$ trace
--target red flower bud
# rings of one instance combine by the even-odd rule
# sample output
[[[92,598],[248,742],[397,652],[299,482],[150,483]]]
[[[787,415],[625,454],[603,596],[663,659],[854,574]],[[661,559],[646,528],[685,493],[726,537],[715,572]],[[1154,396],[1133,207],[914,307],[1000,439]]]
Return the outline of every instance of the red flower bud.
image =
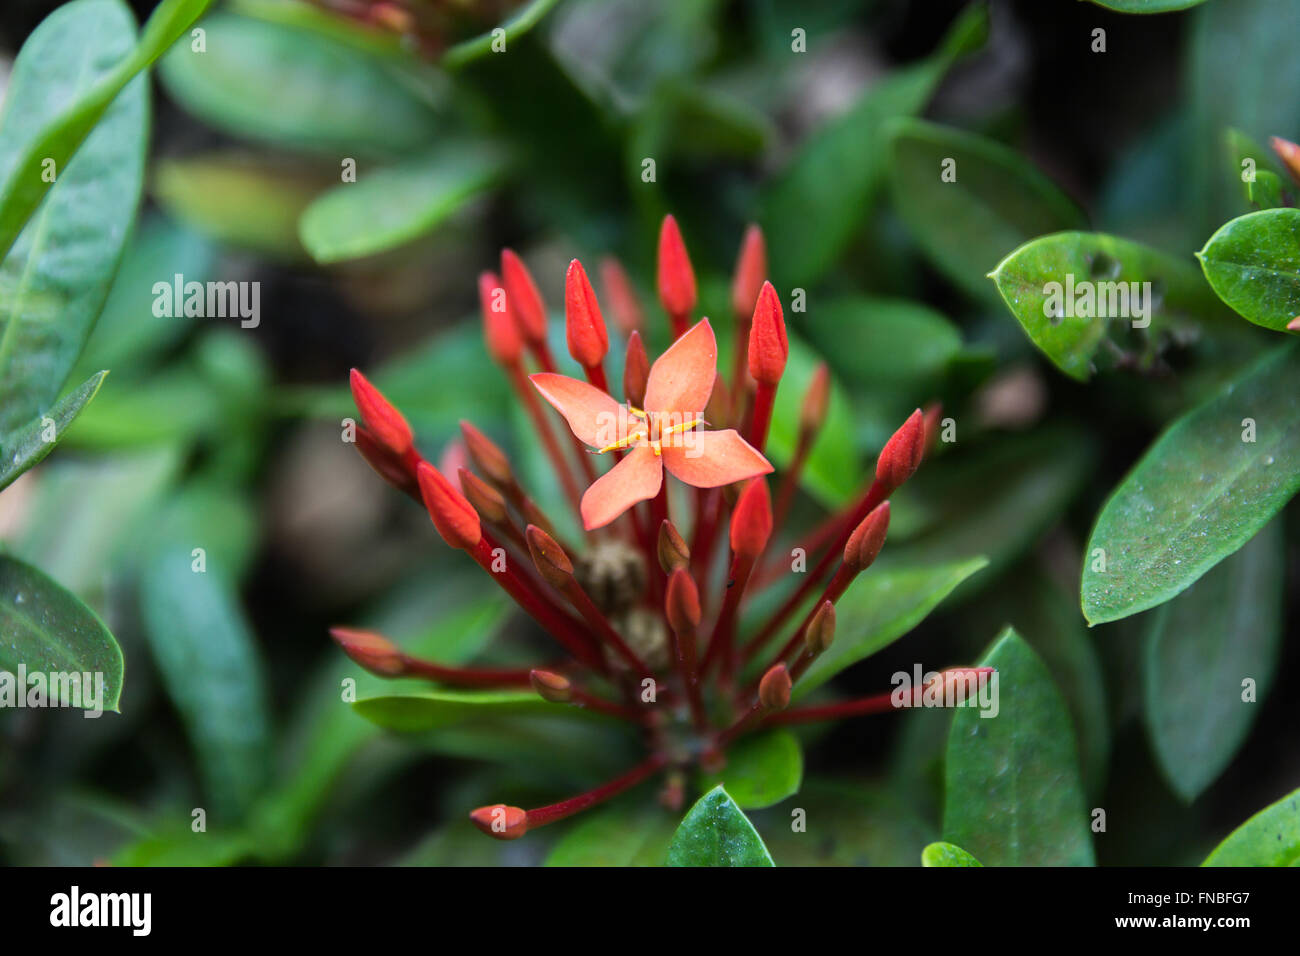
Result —
[[[523,343],[516,321],[511,314],[508,302],[508,296],[498,276],[488,270],[479,275],[478,284],[486,347],[492,358],[500,365],[508,367],[518,362],[522,353]]]
[[[843,554],[844,563],[852,572],[859,573],[871,565],[877,557],[883,547],[888,527],[890,515],[890,505],[888,501],[884,501],[873,509],[854,530],[845,546]]]
[[[771,535],[773,527],[770,493],[765,478],[759,477],[749,482],[741,492],[731,516],[730,531],[731,549],[735,554],[755,558],[762,553]]]
[[[545,700],[552,703],[568,703],[572,698],[572,686],[570,681],[562,675],[554,672],[540,669],[532,669],[530,673],[530,681],[535,691]]]
[[[748,363],[751,376],[756,382],[773,386],[778,384],[786,366],[789,348],[782,308],[775,290],[769,282],[764,282],[758,296],[754,310],[749,339]]]
[[[790,702],[792,687],[792,681],[785,663],[778,663],[767,670],[760,681],[758,695],[759,701],[764,709],[769,711],[782,710],[786,708]]]
[[[669,624],[678,635],[693,635],[701,620],[701,610],[697,585],[687,568],[679,568],[671,573],[668,579],[665,606]]]
[[[1294,179],[1300,182],[1300,146],[1293,142],[1275,136],[1270,139],[1270,144]]]
[[[421,462],[416,472],[423,500],[434,524],[439,533],[448,544],[455,548],[470,550],[478,545],[482,537],[479,515],[461,493],[455,489],[443,475],[426,462]]]
[[[643,327],[644,317],[639,300],[630,280],[620,262],[612,257],[607,257],[601,261],[601,275],[606,294],[616,322],[626,337]]]
[[[462,491],[472,508],[483,518],[492,523],[498,524],[507,520],[508,516],[505,500],[499,492],[481,478],[461,467],[457,472]]]
[[[918,468],[924,452],[924,416],[918,408],[886,443],[879,456],[876,468],[876,478],[891,492],[901,486]]]
[[[369,672],[382,676],[400,676],[407,671],[403,653],[393,642],[376,632],[337,627],[330,630],[330,635],[349,658]]]
[[[478,469],[492,482],[499,486],[507,486],[513,482],[513,473],[508,459],[504,452],[485,435],[469,422],[462,420],[460,424],[463,440],[470,458]]]
[[[502,277],[509,300],[509,312],[513,315],[520,333],[527,342],[535,344],[545,342],[547,334],[547,317],[545,307],[533,277],[523,262],[512,249],[502,249],[501,258]]]
[[[813,655],[818,655],[829,649],[833,641],[836,627],[836,613],[834,605],[830,600],[824,600],[809,623],[804,635],[804,642],[806,650]]]
[[[639,332],[633,331],[628,338],[623,381],[625,400],[635,406],[642,407],[644,403],[649,373],[650,364],[645,347]]]
[[[380,444],[364,426],[358,426],[356,433],[356,446],[360,454],[383,479],[395,487],[407,493],[414,491],[414,482],[402,459],[393,454],[388,448]]]
[[[828,408],[831,382],[829,369],[825,362],[819,362],[815,369],[804,397],[801,409],[800,426],[803,431],[810,433],[818,431],[825,420]]]
[[[573,565],[562,547],[547,533],[535,525],[530,525],[526,528],[525,535],[531,557],[539,573],[551,586],[561,590],[565,588],[573,578]]]
[[[372,437],[382,446],[400,459],[412,448],[413,438],[409,425],[403,416],[357,369],[353,368],[350,375],[351,391],[356,405]]]
[[[687,568],[691,557],[689,547],[675,527],[669,520],[664,519],[659,530],[658,543],[658,556],[660,564],[665,574],[671,575],[677,570]]]
[[[739,322],[743,325],[750,321],[762,284],[767,280],[767,264],[765,244],[762,230],[752,223],[745,232],[737,262],[731,292],[733,310]]]
[[[501,804],[480,807],[470,813],[470,818],[474,825],[484,833],[495,838],[505,840],[513,840],[524,836],[528,828],[526,811],[520,808]]]
[[[677,222],[670,213],[663,221],[659,238],[657,275],[659,297],[664,309],[672,316],[688,316],[695,307],[697,296],[695,276]]]
[[[567,269],[565,295],[566,335],[569,352],[574,359],[587,368],[601,365],[608,350],[608,338],[605,323],[593,288],[581,263],[574,258]]]

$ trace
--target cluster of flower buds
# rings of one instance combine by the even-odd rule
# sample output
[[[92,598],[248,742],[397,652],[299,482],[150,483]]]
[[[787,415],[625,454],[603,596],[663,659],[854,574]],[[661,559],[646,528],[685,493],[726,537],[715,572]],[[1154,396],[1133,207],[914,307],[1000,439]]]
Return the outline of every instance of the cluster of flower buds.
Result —
[[[890,520],[889,496],[915,473],[932,438],[938,410],[913,412],[879,452],[873,478],[854,502],[803,537],[783,528],[804,467],[826,417],[831,376],[822,364],[801,396],[797,442],[773,497],[764,450],[789,353],[783,308],[767,273],[763,235],[750,226],[741,247],[731,294],[736,359],[728,381],[717,377],[717,344],[708,318],[695,319],[697,281],[678,225],[670,215],[663,223],[658,247],[657,294],[672,330],[672,345],[652,362],[645,344],[645,312],[622,266],[607,259],[599,270],[624,354],[621,397],[613,395],[606,370],[612,339],[587,271],[574,259],[565,281],[566,342],[581,379],[562,375],[547,343],[547,309],[526,264],[512,250],[503,251],[499,273],[486,272],[478,279],[486,348],[512,386],[586,537],[567,543],[520,482],[505,452],[472,424],[462,423],[463,459],[472,466],[445,475],[418,454],[405,418],[357,371],[351,387],[363,422],[357,431],[357,449],[384,479],[421,502],[447,545],[467,552],[558,645],[559,659],[530,669],[455,668],[412,658],[379,634],[339,628],[333,637],[356,663],[382,676],[417,676],[451,687],[530,688],[548,703],[593,709],[630,723],[643,735],[648,756],[629,771],[592,791],[529,811],[502,804],[477,808],[470,817],[484,832],[505,840],[581,811],[664,771],[663,801],[678,806],[689,766],[720,767],[735,739],[764,727],[889,710],[888,695],[816,706],[791,706],[793,690],[815,660],[833,645],[837,601],[882,552]],[[759,590],[787,577],[772,545],[778,539],[816,559],[789,596],[754,634],[741,635],[741,611]],[[669,504],[669,477],[691,487]]]

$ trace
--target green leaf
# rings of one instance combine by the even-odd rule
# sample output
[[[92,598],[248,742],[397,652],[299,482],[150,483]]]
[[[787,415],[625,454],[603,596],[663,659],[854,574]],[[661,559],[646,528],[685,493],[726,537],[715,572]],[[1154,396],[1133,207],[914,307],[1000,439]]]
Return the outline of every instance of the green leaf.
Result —
[[[1095,4],[1118,12],[1136,14],[1153,14],[1187,9],[1205,2],[1207,0],[1090,0]]]
[[[1254,209],[1268,209],[1291,205],[1284,193],[1293,193],[1287,175],[1274,160],[1272,153],[1238,130],[1230,129],[1225,131],[1224,140],[1229,160],[1229,172],[1241,185],[1242,192],[1248,206]]]
[[[1101,233],[1064,232],[1035,239],[1014,250],[998,264],[991,276],[1001,297],[1035,345],[1065,374],[1086,382],[1104,359],[1113,364],[1119,359],[1097,352],[1108,339],[1126,359],[1149,363],[1161,343],[1156,334],[1173,335],[1204,322],[1221,320],[1227,314],[1191,263],[1143,245]],[[1138,288],[1143,310],[1151,310],[1139,319],[1130,294],[1134,283],[1152,283]],[[1133,326],[1150,318],[1149,329]],[[1103,297],[1107,315],[1079,313],[1099,313]]]
[[[668,848],[667,865],[677,867],[771,867],[775,864],[754,827],[722,786],[716,786],[698,800],[680,824]]]
[[[547,867],[594,866],[659,866],[663,864],[674,830],[671,819],[658,807],[630,809],[621,803],[615,803],[582,816],[552,848],[544,863]]]
[[[507,53],[513,43],[524,36],[559,0],[533,0],[518,9],[496,29],[457,44],[444,53],[439,64],[449,70],[456,70],[492,52],[497,30],[504,31],[504,49]]]
[[[957,130],[915,120],[901,120],[890,126],[891,196],[900,216],[938,268],[975,298],[987,300],[993,296],[986,277],[1005,255],[1036,236],[1085,225],[1082,212],[1054,183],[1015,152],[994,141]],[[951,159],[955,181],[943,181],[941,177]]]
[[[962,847],[987,865],[1093,865],[1094,858],[1073,733],[1068,712],[1043,661],[1010,627],[998,637],[979,665],[997,668],[996,716],[985,717],[982,708],[960,707],[954,715],[949,738],[945,772],[944,840]]]
[[[1284,331],[1288,323],[1300,314],[1300,209],[1283,208],[1262,210],[1232,220],[1220,228],[1197,254],[1207,279],[1221,300],[1252,323],[1277,331]]]
[[[480,691],[433,690],[425,692],[358,699],[353,705],[357,713],[374,724],[389,730],[405,733],[420,733],[466,723],[473,723],[523,715],[554,716],[576,719],[608,719],[605,715],[583,708],[553,704],[543,700],[531,691]]]
[[[308,259],[298,236],[299,218],[326,185],[318,176],[293,164],[236,155],[212,154],[180,159],[165,159],[156,164],[150,190],[161,206],[171,215],[208,238],[277,259],[293,262]]]
[[[100,371],[56,403],[47,415],[40,416],[10,435],[0,436],[0,491],[8,486],[22,474],[40,462],[52,450],[66,428],[96,395],[108,371]],[[47,420],[53,423],[53,436],[48,440]]]
[[[859,490],[860,465],[854,442],[854,415],[851,402],[838,383],[833,380],[826,418],[805,463],[800,482],[812,495],[829,508],[839,507],[847,503]],[[780,398],[775,405],[766,451],[779,466],[786,466],[793,457],[798,441],[801,401],[820,361],[817,353],[791,334],[789,338],[789,356],[780,387]]]
[[[982,556],[941,564],[917,567],[874,568],[860,577],[837,603],[837,638],[830,648],[816,659],[794,688],[794,698],[800,699],[851,665],[877,652],[911,630],[962,582],[986,566],[987,562]]]
[[[146,90],[138,83],[129,103],[114,105],[114,101],[132,79],[150,66],[206,9],[212,0],[163,0],[148,20],[137,45],[132,14],[120,0],[77,0],[54,11],[30,36],[16,59],[5,100],[4,122],[0,130],[0,156],[4,156],[4,185],[0,192],[0,258],[4,258],[52,185],[43,173],[52,160],[58,183],[62,185],[70,159],[110,109],[126,123],[130,136],[120,129],[111,138],[121,141],[126,151],[146,145],[143,127],[131,128],[131,124],[144,122]],[[125,157],[112,155],[97,171],[84,165],[78,172],[93,174],[85,182],[112,171],[113,163]],[[125,179],[110,180],[105,193],[139,178],[138,170],[127,169]],[[138,187],[121,198],[133,206]],[[88,205],[104,201],[81,195],[79,201]],[[96,147],[105,147],[110,136],[102,136]]]
[[[1184,801],[1191,802],[1223,772],[1245,740],[1271,684],[1280,650],[1285,558],[1280,522],[1274,521],[1235,555],[1226,559],[1180,595],[1154,612],[1144,641],[1145,717],[1152,744],[1166,778]],[[1255,681],[1255,698],[1243,702],[1243,680]]]
[[[17,157],[0,196],[0,249],[7,250],[0,272],[0,435],[24,425],[54,403],[83,347],[108,292],[139,201],[147,140],[148,88],[141,78],[116,99],[88,138],[89,124],[76,137],[60,123],[77,114],[110,83],[132,55],[134,27],[129,11],[117,0],[80,0],[56,10],[29,38],[15,63],[0,124],[0,157]],[[58,158],[57,181],[46,196],[40,161],[44,157]],[[35,170],[28,168],[32,148],[38,150]],[[85,144],[69,162],[68,158],[85,137]],[[50,140],[50,129],[67,139]]]
[[[922,852],[921,858],[923,867],[982,867],[981,863],[972,855],[960,847],[950,843],[940,841],[927,845]]]
[[[206,50],[198,53],[188,44],[180,45],[160,62],[160,74],[169,93],[185,108],[209,124],[233,135],[341,157],[402,152],[432,141],[438,124],[429,109],[397,78],[384,61],[315,31],[219,12],[205,20]]]
[[[153,547],[141,572],[141,607],[144,630],[167,693],[180,716],[196,753],[204,785],[217,817],[239,818],[250,806],[264,783],[269,767],[270,730],[266,702],[266,686],[261,660],[220,549],[195,555],[194,548],[212,549],[216,541],[179,534],[174,538],[166,535]],[[203,559],[203,571],[194,563]]]
[[[124,663],[121,650],[112,635],[94,613],[76,597],[40,571],[7,555],[0,554],[0,670],[16,676],[20,664],[31,675],[90,674],[95,688],[103,681],[102,699],[97,702],[102,709],[117,712],[123,680]],[[51,698],[57,697],[66,706],[76,700],[61,692],[65,688],[49,686]],[[81,704],[92,703],[83,691]]]
[[[722,785],[740,808],[748,810],[769,807],[797,793],[802,780],[803,766],[802,754],[798,739],[788,730],[775,730],[744,738],[726,752],[727,764],[721,772],[706,775],[702,783],[704,789]]]
[[[827,273],[863,224],[888,163],[882,133],[888,120],[919,113],[944,75],[959,57],[982,45],[987,31],[987,12],[983,5],[973,6],[962,15],[948,32],[939,50],[923,61],[896,71],[871,87],[853,107],[805,140],[792,160],[762,196],[760,219],[767,237],[774,277],[780,287],[811,284]]]
[[[1287,867],[1300,866],[1300,790],[1296,790],[1280,800],[1258,812],[1235,830],[1210,853],[1202,866],[1254,866]]]
[[[498,181],[506,166],[501,156],[486,147],[443,147],[397,166],[358,173],[357,182],[337,185],[315,199],[304,211],[299,226],[300,241],[318,263],[331,263],[373,255],[402,245],[431,232]]]
[[[962,349],[961,332],[944,316],[925,305],[907,300],[855,296],[834,300],[817,306],[804,315],[790,316],[804,335],[818,347],[830,365],[844,376],[849,383],[890,390],[913,388],[936,381]]]
[[[809,867],[814,866],[915,866],[922,848],[937,837],[934,826],[919,814],[913,801],[902,799],[883,785],[855,780],[830,780],[812,777],[805,781],[796,803],[804,812],[805,830],[794,830],[790,809],[778,808],[753,814],[767,835],[766,844],[773,857],[785,866]]]
[[[1178,594],[1251,538],[1300,489],[1300,398],[1294,386],[1300,375],[1300,353],[1290,345],[1279,348],[1239,374],[1216,396],[1179,418],[1152,446],[1104,504],[1087,546],[1081,591],[1083,613],[1091,624],[1116,620],[1163,603]],[[1256,441],[1243,441],[1253,430]]]

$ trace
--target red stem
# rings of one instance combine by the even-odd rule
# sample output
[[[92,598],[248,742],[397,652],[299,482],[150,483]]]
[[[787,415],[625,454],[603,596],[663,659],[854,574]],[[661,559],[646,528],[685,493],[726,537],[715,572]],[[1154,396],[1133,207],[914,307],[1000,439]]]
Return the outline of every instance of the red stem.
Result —
[[[554,804],[526,811],[526,821],[529,829],[555,822],[587,809],[615,796],[637,785],[663,767],[667,761],[665,754],[655,754],[622,775],[594,789]]]
[[[707,674],[710,666],[716,660],[723,661],[725,674],[730,670],[726,663],[731,659],[738,608],[755,564],[756,556],[736,555],[729,576],[725,598],[704,657],[700,666],[701,675]]]
[[[510,687],[530,685],[530,669],[466,668],[448,667],[403,654],[401,660],[409,674],[452,686],[469,687]]]
[[[629,664],[635,672],[642,676],[652,675],[653,671],[627,644],[610,623],[602,611],[596,606],[575,578],[570,577],[563,592],[590,627]]]
[[[748,431],[748,439],[750,444],[759,451],[763,452],[771,421],[777,389],[777,385],[759,382],[757,387],[752,415]]]

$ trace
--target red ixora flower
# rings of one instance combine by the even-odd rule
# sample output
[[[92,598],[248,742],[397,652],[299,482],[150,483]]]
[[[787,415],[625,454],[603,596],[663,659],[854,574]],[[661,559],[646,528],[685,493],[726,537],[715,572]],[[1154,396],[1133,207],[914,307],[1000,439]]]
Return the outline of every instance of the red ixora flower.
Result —
[[[485,271],[479,279],[486,347],[508,378],[587,536],[577,545],[563,542],[550,518],[522,486],[505,452],[473,425],[462,421],[461,447],[443,458],[446,475],[419,454],[408,422],[359,371],[352,371],[352,391],[363,421],[356,431],[357,450],[385,480],[424,505],[442,539],[469,554],[566,654],[533,668],[455,667],[416,658],[375,632],[335,627],[332,637],[357,664],[382,677],[420,677],[444,686],[530,692],[555,705],[584,708],[628,723],[643,739],[648,756],[625,773],[585,793],[533,810],[493,803],[469,814],[475,825],[491,836],[509,840],[605,801],[659,773],[666,774],[660,801],[677,810],[691,766],[718,769],[735,739],[764,727],[885,712],[895,708],[893,692],[817,706],[790,706],[799,680],[834,641],[837,601],[883,549],[890,519],[889,496],[915,472],[933,435],[938,408],[914,412],[880,450],[872,480],[849,505],[802,535],[782,526],[825,417],[831,379],[824,363],[815,370],[802,397],[793,452],[782,471],[774,507],[766,476],[774,471],[763,452],[790,350],[776,289],[764,279],[766,252],[757,226],[746,231],[732,287],[735,357],[730,383],[718,381],[715,331],[706,317],[690,324],[696,301],[695,275],[678,224],[668,216],[660,235],[657,290],[673,332],[674,342],[651,364],[642,334],[645,313],[622,266],[606,259],[602,269],[626,344],[622,401],[612,395],[605,369],[611,343],[595,292],[577,259],[568,268],[565,285],[566,343],[586,381],[561,374],[548,346],[546,306],[522,258],[506,249],[499,274]],[[807,554],[811,568],[757,631],[740,640],[740,609],[755,592],[789,577],[785,560],[768,546],[776,539]],[[988,676],[988,668],[955,668],[914,693],[970,694]],[[676,499],[671,517],[664,469],[695,491]],[[537,393],[564,417],[572,433],[568,447]],[[593,462],[614,461],[601,475]]]

